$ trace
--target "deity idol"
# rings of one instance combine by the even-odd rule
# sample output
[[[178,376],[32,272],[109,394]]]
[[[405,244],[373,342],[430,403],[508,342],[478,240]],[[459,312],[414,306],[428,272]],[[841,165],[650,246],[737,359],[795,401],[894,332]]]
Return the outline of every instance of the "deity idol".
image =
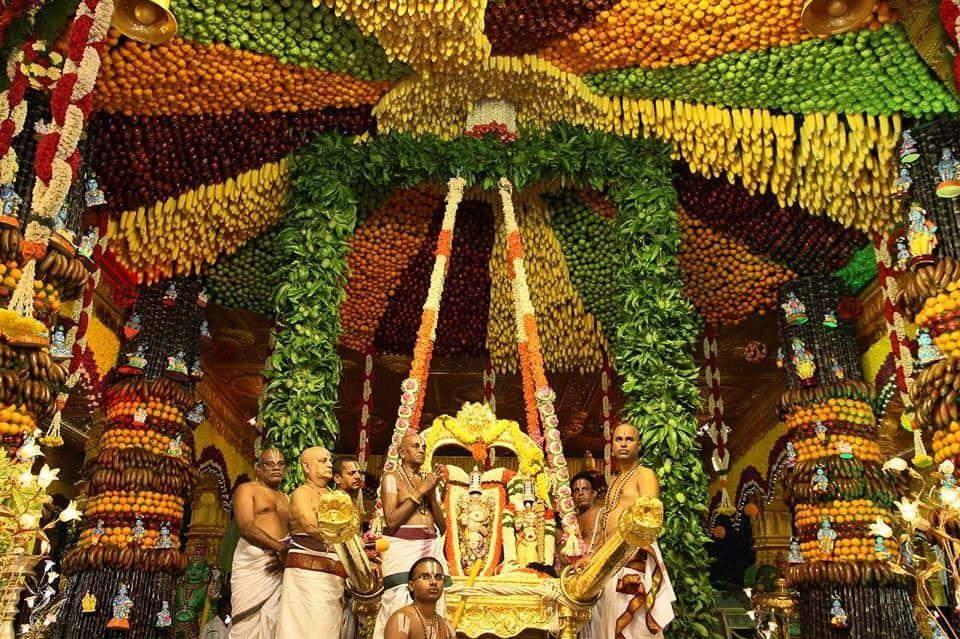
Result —
[[[18,213],[23,200],[15,191],[13,184],[5,184],[0,187],[0,206],[2,206],[2,217],[7,219],[3,222],[8,226],[19,226],[17,219]]]
[[[904,164],[910,164],[917,160],[920,154],[917,150],[917,145],[909,129],[905,129],[902,134],[901,143],[898,154],[900,162]]]
[[[163,297],[161,301],[163,305],[167,306],[171,306],[175,304],[177,299],[178,295],[177,289],[175,283],[171,283],[165,292]]]
[[[827,440],[827,428],[824,423],[820,420],[816,420],[815,425],[815,433],[818,440],[821,444],[825,444]]]
[[[524,477],[524,484],[523,508],[516,511],[514,519],[514,524],[516,544],[516,558],[520,568],[531,564],[544,562],[544,529],[546,509],[542,501],[536,498],[534,487],[534,481],[532,477]]]
[[[831,561],[834,548],[837,537],[837,532],[832,528],[829,516],[823,516],[821,527],[817,534],[818,543],[820,550],[820,561]]]
[[[902,271],[908,267],[910,259],[912,257],[906,244],[906,238],[902,236],[898,237],[896,242],[897,252],[897,268]]]
[[[845,371],[841,365],[835,361],[832,364],[832,371],[836,380],[839,381],[843,381],[845,378]]]
[[[939,360],[943,359],[944,355],[934,343],[932,338],[929,333],[928,329],[922,327],[917,334],[917,345],[918,343],[917,354],[918,362],[920,366],[926,366]]]
[[[835,592],[832,596],[832,604],[830,612],[831,622],[831,627],[838,629],[844,629],[848,628],[848,616],[842,605],[840,598]]]
[[[893,197],[899,199],[906,198],[909,194],[913,181],[910,175],[909,169],[906,167],[901,167],[898,176],[895,180],[894,185],[894,192]]]
[[[162,608],[156,615],[156,619],[155,626],[158,628],[169,628],[172,624],[172,617],[169,608],[168,601],[164,600],[162,603]]]
[[[72,354],[70,349],[66,346],[66,339],[65,332],[62,326],[57,326],[50,340],[50,356],[55,360],[61,361],[70,358]]]
[[[815,384],[814,376],[816,372],[816,366],[813,353],[806,348],[802,340],[795,337],[792,342],[793,353],[792,358],[796,373],[800,380],[802,386],[806,387]]]
[[[830,328],[837,328],[838,324],[835,312],[831,310],[824,314],[823,325]]]
[[[822,465],[818,465],[816,468],[815,473],[811,480],[814,493],[826,493],[829,489],[829,480]]]
[[[958,164],[952,152],[951,148],[947,147],[942,149],[942,153],[941,158],[938,164],[938,172],[940,177],[940,181],[936,188],[936,193],[938,197],[945,198],[954,198],[960,195],[960,183],[957,179],[957,168]]]
[[[938,227],[933,220],[928,219],[926,210],[917,203],[913,202],[908,213],[909,223],[907,231],[907,241],[912,258],[909,263],[911,267],[932,262],[934,251],[938,245],[937,231]]]
[[[103,191],[100,187],[95,173],[90,172],[85,182],[85,203],[87,207],[94,207],[106,204],[105,196]]]
[[[806,310],[804,305],[792,291],[787,294],[787,300],[781,306],[785,313],[785,318],[788,325],[793,326],[801,325],[807,322]]]
[[[160,531],[160,536],[156,544],[156,548],[165,549],[173,548],[174,544],[170,534],[170,523],[165,521],[161,524]]]
[[[792,468],[796,466],[797,460],[797,454],[795,448],[792,443],[788,441],[786,445],[786,464],[787,468]]]
[[[130,616],[133,606],[133,601],[128,595],[128,588],[126,584],[120,582],[118,591],[113,599],[112,606],[112,610],[113,616],[107,624],[107,629],[129,630],[130,626]]]
[[[496,506],[492,498],[484,495],[481,486],[479,470],[475,466],[471,474],[471,482],[468,497],[462,497],[458,502],[458,515],[457,520],[460,528],[461,564],[464,570],[469,570],[477,560],[482,561],[486,559],[491,535],[491,526]]]
[[[141,544],[146,532],[146,530],[141,516],[137,515],[134,526],[131,531],[132,539],[135,544]]]
[[[792,536],[790,543],[790,548],[787,559],[788,563],[795,564],[800,564],[805,562],[800,546],[800,543],[798,539]]]
[[[185,352],[181,350],[177,352],[175,356],[168,356],[167,372],[175,376],[187,377],[189,374],[185,360]]]

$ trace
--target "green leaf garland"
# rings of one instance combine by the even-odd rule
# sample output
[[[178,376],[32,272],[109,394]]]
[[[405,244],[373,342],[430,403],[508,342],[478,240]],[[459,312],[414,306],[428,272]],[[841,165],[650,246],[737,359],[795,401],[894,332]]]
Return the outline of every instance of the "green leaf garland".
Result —
[[[676,619],[666,630],[670,638],[720,637],[701,520],[706,511],[706,477],[698,453],[696,412],[699,402],[692,348],[701,323],[681,293],[682,284],[676,256],[680,240],[669,146],[658,140],[621,137],[566,124],[556,124],[546,131],[522,130],[517,141],[506,146],[493,139],[461,138],[445,141],[433,136],[387,135],[360,145],[341,135],[325,132],[301,150],[292,164],[291,212],[280,236],[284,264],[276,297],[277,316],[283,326],[277,337],[263,412],[270,439],[291,459],[307,446],[334,443],[339,430],[333,413],[341,365],[335,349],[340,330],[338,307],[344,295],[347,241],[357,221],[357,192],[415,186],[424,182],[444,183],[457,171],[472,186],[494,189],[500,177],[507,177],[518,191],[544,180],[567,186],[605,188],[619,211],[607,250],[614,254],[618,314],[607,321],[616,322],[615,361],[627,400],[624,416],[640,428],[644,463],[658,470],[666,513],[661,547],[677,593]]]

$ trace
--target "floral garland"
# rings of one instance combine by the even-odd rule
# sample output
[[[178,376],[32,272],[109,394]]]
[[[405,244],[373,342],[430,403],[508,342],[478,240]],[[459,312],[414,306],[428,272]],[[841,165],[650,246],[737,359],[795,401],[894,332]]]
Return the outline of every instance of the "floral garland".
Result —
[[[520,235],[513,209],[513,186],[507,178],[500,178],[499,185],[501,204],[507,236],[508,257],[511,267],[517,343],[523,365],[523,348],[526,344],[529,375],[535,384],[535,396],[525,395],[525,404],[529,407],[535,401],[544,432],[544,444],[551,473],[555,482],[556,502],[564,534],[562,554],[569,558],[582,556],[585,548],[579,527],[569,482],[569,473],[563,449],[554,403],[555,394],[546,377],[537,330],[534,311],[527,282]],[[540,434],[535,429],[536,421],[526,424],[535,442]]]
[[[358,430],[358,438],[357,459],[361,471],[366,471],[368,458],[371,452],[370,439],[370,414],[373,408],[372,390],[375,377],[373,367],[373,350],[368,348],[364,354],[363,368],[361,375],[361,406]]]
[[[31,37],[14,54],[7,62],[6,73],[10,83],[9,88],[0,94],[0,185],[13,184],[16,178],[19,167],[16,152],[13,142],[23,129],[28,110],[25,94],[30,83],[21,64],[27,51],[36,41]]]
[[[77,146],[92,107],[92,92],[101,64],[101,55],[105,46],[104,40],[113,14],[113,0],[81,0],[70,29],[63,72],[51,95],[51,121],[42,129],[43,135],[38,143],[35,161],[36,178],[32,198],[32,212],[35,217],[28,225],[21,250],[25,256],[42,257],[49,231],[38,220],[52,221],[66,197],[79,167],[80,158]]]
[[[873,247],[876,259],[878,280],[884,297],[884,305],[883,312],[895,365],[895,384],[900,395],[903,407],[902,422],[913,431],[915,464],[926,465],[929,459],[922,437],[922,430],[918,424],[913,423],[913,405],[911,394],[914,380],[913,357],[906,334],[906,326],[897,301],[899,289],[896,279],[896,272],[889,246],[890,238],[885,235],[874,235]]]
[[[414,350],[410,374],[401,384],[401,401],[395,426],[383,472],[392,472],[399,463],[399,444],[409,429],[418,430],[432,353],[444,284],[451,253],[457,209],[462,199],[466,182],[461,176],[449,179],[446,204],[436,247],[436,256]]]

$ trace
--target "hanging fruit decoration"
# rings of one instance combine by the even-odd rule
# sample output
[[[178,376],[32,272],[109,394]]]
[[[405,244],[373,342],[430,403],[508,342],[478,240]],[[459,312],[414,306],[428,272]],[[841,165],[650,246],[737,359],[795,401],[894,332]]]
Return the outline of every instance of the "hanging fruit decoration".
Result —
[[[180,539],[185,506],[198,476],[193,466],[193,429],[202,421],[192,390],[202,373],[198,362],[202,311],[199,305],[201,286],[198,281],[180,279],[144,288],[133,312],[140,318],[140,329],[125,344],[110,385],[103,391],[106,427],[98,443],[96,458],[91,468],[85,525],[76,547],[66,555],[61,566],[75,592],[92,592],[102,601],[110,601],[117,582],[129,583],[136,613],[131,616],[134,631],[148,627],[153,619],[141,610],[172,597],[173,577],[185,569],[187,562]],[[79,600],[68,602],[62,623],[86,637],[102,631],[103,616],[81,615]]]

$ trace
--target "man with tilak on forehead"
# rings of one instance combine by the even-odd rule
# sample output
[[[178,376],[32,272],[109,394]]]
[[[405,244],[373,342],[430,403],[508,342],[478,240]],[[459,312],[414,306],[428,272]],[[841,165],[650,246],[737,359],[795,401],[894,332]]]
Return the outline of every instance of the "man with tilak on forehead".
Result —
[[[407,589],[409,595],[413,600],[412,604],[400,608],[392,614],[386,623],[385,639],[455,639],[456,635],[450,622],[437,612],[437,603],[443,594],[445,575],[443,567],[435,558],[427,557],[415,562],[409,571]]]
[[[384,521],[384,537],[391,544],[383,555],[384,592],[373,635],[373,639],[383,639],[386,625],[390,616],[407,602],[407,585],[410,566],[420,559],[427,557],[443,557],[443,536],[445,532],[445,520],[442,506],[436,491],[437,477],[432,473],[420,472],[426,453],[425,443],[418,432],[410,430],[402,439],[399,448],[400,463],[393,472],[385,473],[380,486]],[[445,610],[445,603],[441,595],[436,605],[437,613],[442,616]]]

